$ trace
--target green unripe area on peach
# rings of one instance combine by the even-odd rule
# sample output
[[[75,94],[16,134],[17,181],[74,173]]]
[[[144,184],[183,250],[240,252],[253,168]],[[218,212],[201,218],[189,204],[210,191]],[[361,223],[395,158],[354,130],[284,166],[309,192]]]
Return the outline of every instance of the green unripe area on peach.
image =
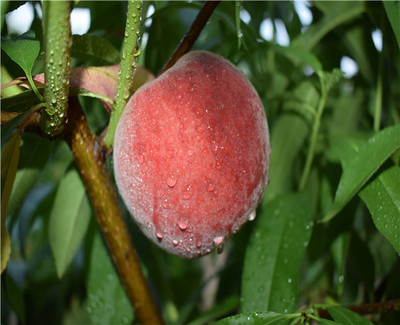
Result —
[[[202,50],[185,54],[173,67],[156,79],[142,86],[129,100],[117,127],[114,145],[114,169],[118,189],[128,209],[144,233],[157,244],[169,252],[187,258],[197,257],[208,253],[238,230],[246,221],[255,217],[255,210],[260,201],[267,182],[270,148],[267,122],[263,106],[254,88],[243,74],[227,60],[217,55]]]

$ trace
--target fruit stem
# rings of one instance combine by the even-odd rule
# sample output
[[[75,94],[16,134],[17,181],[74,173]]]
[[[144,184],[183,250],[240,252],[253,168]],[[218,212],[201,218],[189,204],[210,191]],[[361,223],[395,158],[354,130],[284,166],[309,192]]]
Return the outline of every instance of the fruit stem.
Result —
[[[321,119],[326,102],[327,92],[326,86],[323,78],[321,78],[321,96],[316,113],[314,116],[314,120],[310,144],[306,160],[305,167],[304,167],[300,182],[299,189],[301,191],[303,190],[307,182],[309,174],[310,173],[315,151],[320,125]]]
[[[41,126],[44,133],[51,136],[55,136],[61,133],[65,125],[68,106],[69,85],[70,63],[70,55],[72,42],[71,35],[70,16],[71,8],[70,1],[44,1],[42,5],[43,11],[43,35],[45,54],[45,65],[44,69],[45,75],[45,84],[44,97],[47,108],[43,111],[41,119]],[[34,86],[32,79],[28,77],[29,82]]]
[[[175,50],[163,67],[159,73],[159,75],[163,73],[175,64],[177,60],[191,49],[210,17],[214,10],[217,6],[221,0],[212,1],[208,0],[203,5],[195,19]]]
[[[122,53],[121,64],[115,100],[115,104],[111,116],[107,132],[104,141],[104,145],[109,149],[112,147],[116,128],[128,100],[131,94],[131,88],[133,81],[133,73],[136,69],[137,61],[140,54],[139,42],[140,34],[140,26],[142,5],[143,1],[138,1],[130,0],[128,4],[127,21],[126,19],[125,35]]]
[[[78,99],[70,97],[69,122],[65,132],[66,140],[70,147],[95,212],[96,217],[111,256],[128,297],[133,305],[137,319],[143,324],[164,324],[150,293],[145,277],[142,272],[138,255],[134,248],[120,209],[116,193],[105,164],[104,157],[101,152],[101,148],[98,144],[95,136],[91,131],[87,123]]]

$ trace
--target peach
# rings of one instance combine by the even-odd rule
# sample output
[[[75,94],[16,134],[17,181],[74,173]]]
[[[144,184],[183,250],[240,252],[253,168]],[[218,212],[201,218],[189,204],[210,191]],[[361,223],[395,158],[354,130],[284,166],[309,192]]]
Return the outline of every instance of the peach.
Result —
[[[185,258],[199,257],[219,247],[248,220],[254,219],[256,208],[260,201],[267,183],[270,148],[268,128],[264,108],[254,88],[243,74],[227,60],[215,54],[203,51],[195,51],[182,56],[175,65],[159,77],[141,87],[129,100],[116,130],[113,155],[115,176],[118,189],[128,209],[144,233],[158,245],[169,252]]]

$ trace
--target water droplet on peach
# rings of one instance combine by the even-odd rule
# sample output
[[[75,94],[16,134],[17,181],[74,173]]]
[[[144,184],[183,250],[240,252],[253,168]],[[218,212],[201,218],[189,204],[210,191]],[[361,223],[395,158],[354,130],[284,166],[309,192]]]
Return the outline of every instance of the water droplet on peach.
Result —
[[[179,227],[182,231],[186,230],[187,226],[188,226],[186,221],[180,220],[182,221],[179,221],[178,225]]]
[[[167,185],[170,187],[174,187],[176,185],[177,181],[175,177],[171,176],[167,179]]]
[[[256,217],[256,211],[255,210],[251,212],[248,218],[249,221],[253,221]]]

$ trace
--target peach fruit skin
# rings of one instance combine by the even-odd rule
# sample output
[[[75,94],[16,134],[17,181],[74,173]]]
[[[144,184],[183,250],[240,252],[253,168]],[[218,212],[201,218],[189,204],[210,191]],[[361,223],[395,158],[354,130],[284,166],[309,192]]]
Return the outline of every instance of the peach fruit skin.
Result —
[[[175,65],[159,77],[141,87],[130,99],[120,120],[116,131],[113,154],[115,175],[117,186],[126,206],[144,233],[157,244],[168,252],[186,258],[199,257],[222,245],[227,238],[238,230],[246,221],[255,217],[255,210],[260,201],[267,183],[270,148],[268,128],[264,108],[254,88],[243,74],[226,59],[206,51],[193,51],[181,57]]]

